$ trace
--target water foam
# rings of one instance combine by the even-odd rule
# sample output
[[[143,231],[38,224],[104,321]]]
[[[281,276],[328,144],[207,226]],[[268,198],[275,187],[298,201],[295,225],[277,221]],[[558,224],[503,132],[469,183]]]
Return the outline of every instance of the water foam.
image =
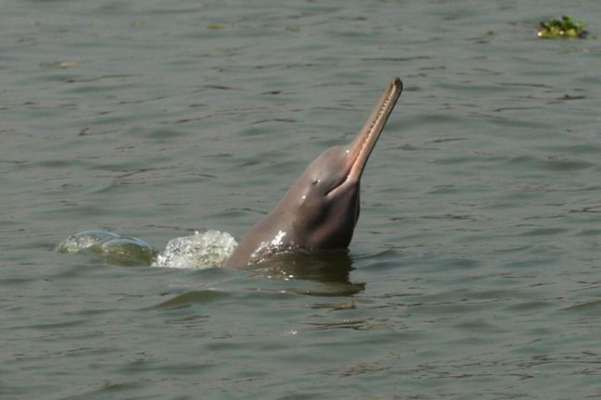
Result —
[[[156,267],[180,268],[195,269],[203,269],[222,266],[227,259],[233,252],[237,244],[233,236],[226,232],[222,232],[215,230],[211,230],[201,233],[197,232],[193,235],[175,238],[169,241],[165,249],[156,258],[152,265]]]

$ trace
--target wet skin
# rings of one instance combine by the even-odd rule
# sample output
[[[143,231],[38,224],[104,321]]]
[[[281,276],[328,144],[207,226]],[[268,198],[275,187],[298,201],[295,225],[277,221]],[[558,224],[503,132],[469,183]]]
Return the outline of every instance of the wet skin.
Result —
[[[360,214],[360,181],[368,159],[402,91],[402,82],[397,77],[388,86],[362,129],[349,146],[336,146],[328,149],[315,159],[291,187],[283,198],[267,216],[250,229],[232,255],[225,263],[226,267],[242,268],[250,264],[261,262],[273,255],[284,252],[312,252],[347,248],[350,242]]]

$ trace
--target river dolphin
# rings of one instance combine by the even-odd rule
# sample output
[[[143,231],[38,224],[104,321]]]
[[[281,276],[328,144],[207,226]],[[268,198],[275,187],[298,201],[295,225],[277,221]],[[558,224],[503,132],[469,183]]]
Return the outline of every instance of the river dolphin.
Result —
[[[400,79],[396,78],[388,86],[365,124],[350,145],[329,148],[314,160],[290,188],[286,194],[271,212],[248,231],[234,252],[225,262],[226,267],[240,268],[263,261],[273,255],[281,253],[303,251],[311,252],[346,248],[350,242],[360,214],[360,180],[368,159],[402,91],[403,86]]]

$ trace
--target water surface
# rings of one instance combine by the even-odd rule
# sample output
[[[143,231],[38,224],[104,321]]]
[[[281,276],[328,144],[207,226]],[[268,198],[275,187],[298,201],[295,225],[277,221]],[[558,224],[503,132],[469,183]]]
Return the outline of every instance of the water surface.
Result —
[[[279,2],[111,1],[8,1],[2,3],[0,44],[0,208],[0,394],[3,399],[194,399],[201,398],[322,399],[580,399],[601,397],[601,261],[601,44],[598,39],[601,2],[515,2],[425,1]],[[301,260],[300,276],[211,269],[201,270],[113,266],[92,257],[60,255],[53,250],[69,233],[102,228],[143,239],[160,249],[171,239],[214,228],[238,236],[271,208],[305,166],[326,147],[348,141],[362,125],[387,82],[400,75],[406,88],[370,161],[363,179],[362,214],[349,254],[336,275],[323,270],[328,260]],[[592,36],[582,41],[542,41],[535,38],[537,21],[565,14],[586,22]]]

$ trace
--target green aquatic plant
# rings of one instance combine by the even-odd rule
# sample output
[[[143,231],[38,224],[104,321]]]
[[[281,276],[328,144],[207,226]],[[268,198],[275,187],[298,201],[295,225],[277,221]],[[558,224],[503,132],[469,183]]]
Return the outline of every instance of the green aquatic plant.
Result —
[[[561,19],[552,19],[546,22],[540,22],[537,37],[547,39],[566,38],[584,38],[589,34],[584,28],[584,24],[573,21],[571,17],[567,16],[562,16]]]

